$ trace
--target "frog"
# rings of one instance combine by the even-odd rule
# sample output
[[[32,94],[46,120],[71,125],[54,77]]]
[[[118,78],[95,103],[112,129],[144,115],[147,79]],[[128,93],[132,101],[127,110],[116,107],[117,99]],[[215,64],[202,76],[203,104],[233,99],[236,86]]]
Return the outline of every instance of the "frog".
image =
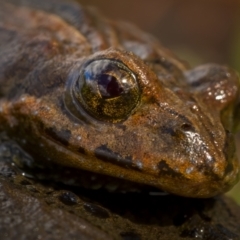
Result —
[[[1,5],[0,16],[0,130],[5,132],[29,156],[24,163],[17,163],[22,167],[41,170],[44,177],[69,184],[77,185],[86,184],[91,188],[108,188],[114,191],[121,189],[131,190],[136,184],[137,188],[157,189],[175,195],[196,198],[208,198],[226,192],[238,181],[239,167],[234,140],[234,133],[238,131],[239,87],[239,78],[237,73],[229,67],[216,64],[206,64],[193,68],[162,46],[158,40],[134,26],[125,22],[109,20],[93,8],[83,7],[78,1],[34,0],[0,0]]]

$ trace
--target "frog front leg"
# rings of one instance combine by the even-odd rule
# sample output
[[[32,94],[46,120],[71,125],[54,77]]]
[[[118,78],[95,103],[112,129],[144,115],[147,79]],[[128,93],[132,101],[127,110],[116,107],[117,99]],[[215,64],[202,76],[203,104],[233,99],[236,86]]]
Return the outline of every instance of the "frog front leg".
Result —
[[[238,74],[233,70],[226,66],[222,66],[217,64],[206,64],[185,72],[186,79],[191,89],[195,96],[202,100],[203,104],[208,106],[209,110],[213,112],[217,112],[220,116],[223,125],[225,129],[231,132],[235,132],[240,129],[240,121],[237,119],[240,119],[240,83]]]

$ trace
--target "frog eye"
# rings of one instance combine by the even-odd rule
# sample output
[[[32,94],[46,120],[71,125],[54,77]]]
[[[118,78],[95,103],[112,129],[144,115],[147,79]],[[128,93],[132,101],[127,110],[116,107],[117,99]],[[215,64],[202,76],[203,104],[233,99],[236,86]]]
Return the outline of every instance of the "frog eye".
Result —
[[[75,83],[73,90],[74,94],[78,101],[87,112],[94,117],[100,120],[115,122],[121,121],[127,118],[135,107],[137,106],[140,96],[140,91],[136,77],[132,71],[122,63],[111,60],[101,59],[90,62],[87,66],[85,66],[79,78]]]

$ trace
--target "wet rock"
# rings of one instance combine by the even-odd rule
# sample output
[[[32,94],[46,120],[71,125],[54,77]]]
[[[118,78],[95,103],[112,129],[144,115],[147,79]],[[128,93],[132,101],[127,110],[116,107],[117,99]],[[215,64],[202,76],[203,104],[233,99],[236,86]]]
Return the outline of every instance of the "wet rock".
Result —
[[[66,191],[68,192],[64,192],[59,195],[60,202],[61,200],[64,204],[69,205],[74,205],[78,203],[78,198],[74,193],[70,192]]]

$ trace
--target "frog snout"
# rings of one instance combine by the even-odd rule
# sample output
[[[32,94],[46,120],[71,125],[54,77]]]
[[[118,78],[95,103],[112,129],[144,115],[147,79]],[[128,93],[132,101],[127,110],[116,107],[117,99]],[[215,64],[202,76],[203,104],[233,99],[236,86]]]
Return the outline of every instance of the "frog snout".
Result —
[[[235,175],[236,165],[236,152],[233,134],[226,130],[219,131],[213,132],[215,131],[208,132],[204,129],[196,130],[197,127],[195,127],[190,123],[183,123],[175,131],[180,140],[188,159],[188,163],[194,167],[187,167],[191,169],[196,168],[200,172],[201,172],[205,175],[212,176],[215,180],[219,179],[231,178],[230,175]]]

